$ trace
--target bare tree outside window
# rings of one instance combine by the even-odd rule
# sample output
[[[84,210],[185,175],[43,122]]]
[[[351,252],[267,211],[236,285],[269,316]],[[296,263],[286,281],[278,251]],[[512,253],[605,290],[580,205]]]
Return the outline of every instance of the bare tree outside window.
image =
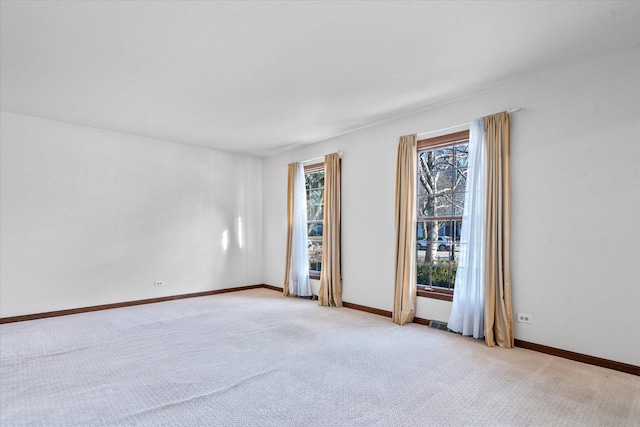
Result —
[[[309,263],[310,277],[319,278],[322,261],[322,244],[323,228],[324,206],[324,169],[323,164],[305,167],[305,180],[307,196],[307,220]]]
[[[443,291],[453,293],[460,243],[460,236],[468,167],[468,131],[419,142],[418,158],[417,197],[417,282],[420,289]]]

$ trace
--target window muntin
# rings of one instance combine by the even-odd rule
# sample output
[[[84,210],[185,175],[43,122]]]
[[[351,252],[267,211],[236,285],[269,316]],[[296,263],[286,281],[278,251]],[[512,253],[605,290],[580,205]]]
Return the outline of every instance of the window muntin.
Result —
[[[444,294],[450,298],[453,292],[460,246],[460,234],[466,185],[468,162],[468,130],[427,140],[419,141],[418,146],[417,205],[416,249],[417,253],[417,282],[420,295],[429,296],[433,293]],[[426,295],[424,291],[431,293]]]
[[[322,255],[323,220],[324,212],[324,166],[322,163],[314,165],[305,166],[305,179],[307,202],[307,224],[308,238],[307,242],[308,248],[310,277],[315,278],[319,278],[321,269]]]

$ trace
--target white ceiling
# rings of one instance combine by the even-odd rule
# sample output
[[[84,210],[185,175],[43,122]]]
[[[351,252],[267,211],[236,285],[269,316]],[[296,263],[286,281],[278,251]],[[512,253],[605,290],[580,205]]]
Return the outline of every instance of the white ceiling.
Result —
[[[1,1],[1,110],[144,136],[238,152],[267,155],[341,134],[502,84],[640,46],[640,2],[467,2],[247,2]]]

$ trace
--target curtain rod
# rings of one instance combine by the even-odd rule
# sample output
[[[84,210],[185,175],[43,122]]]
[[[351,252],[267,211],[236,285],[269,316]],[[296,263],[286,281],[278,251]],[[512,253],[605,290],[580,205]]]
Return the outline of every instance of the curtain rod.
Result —
[[[321,157],[318,157],[301,161],[298,163],[307,163],[316,161],[325,159],[324,158],[324,156],[319,156]],[[340,157],[341,158],[343,154],[343,151],[339,150],[337,152]],[[288,164],[289,163],[285,164],[288,165]]]
[[[417,137],[420,138],[421,136],[425,136],[431,134],[445,131],[463,126],[472,124],[470,120],[469,122],[462,123],[452,126],[444,128],[417,134]],[[508,113],[512,113],[522,111],[526,109],[523,107],[518,107],[511,109],[507,110]]]

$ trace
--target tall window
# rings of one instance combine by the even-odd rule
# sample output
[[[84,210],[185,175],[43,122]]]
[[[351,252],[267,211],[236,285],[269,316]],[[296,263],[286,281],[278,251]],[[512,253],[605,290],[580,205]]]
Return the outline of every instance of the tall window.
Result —
[[[307,217],[308,245],[310,269],[309,274],[311,278],[319,279],[320,275],[322,259],[322,243],[323,229],[324,207],[324,164],[321,163],[313,165],[305,166],[305,179],[307,195]]]
[[[460,245],[460,236],[467,176],[469,131],[464,131],[435,138],[418,141],[417,214],[417,275],[418,295],[448,300],[452,300]]]

